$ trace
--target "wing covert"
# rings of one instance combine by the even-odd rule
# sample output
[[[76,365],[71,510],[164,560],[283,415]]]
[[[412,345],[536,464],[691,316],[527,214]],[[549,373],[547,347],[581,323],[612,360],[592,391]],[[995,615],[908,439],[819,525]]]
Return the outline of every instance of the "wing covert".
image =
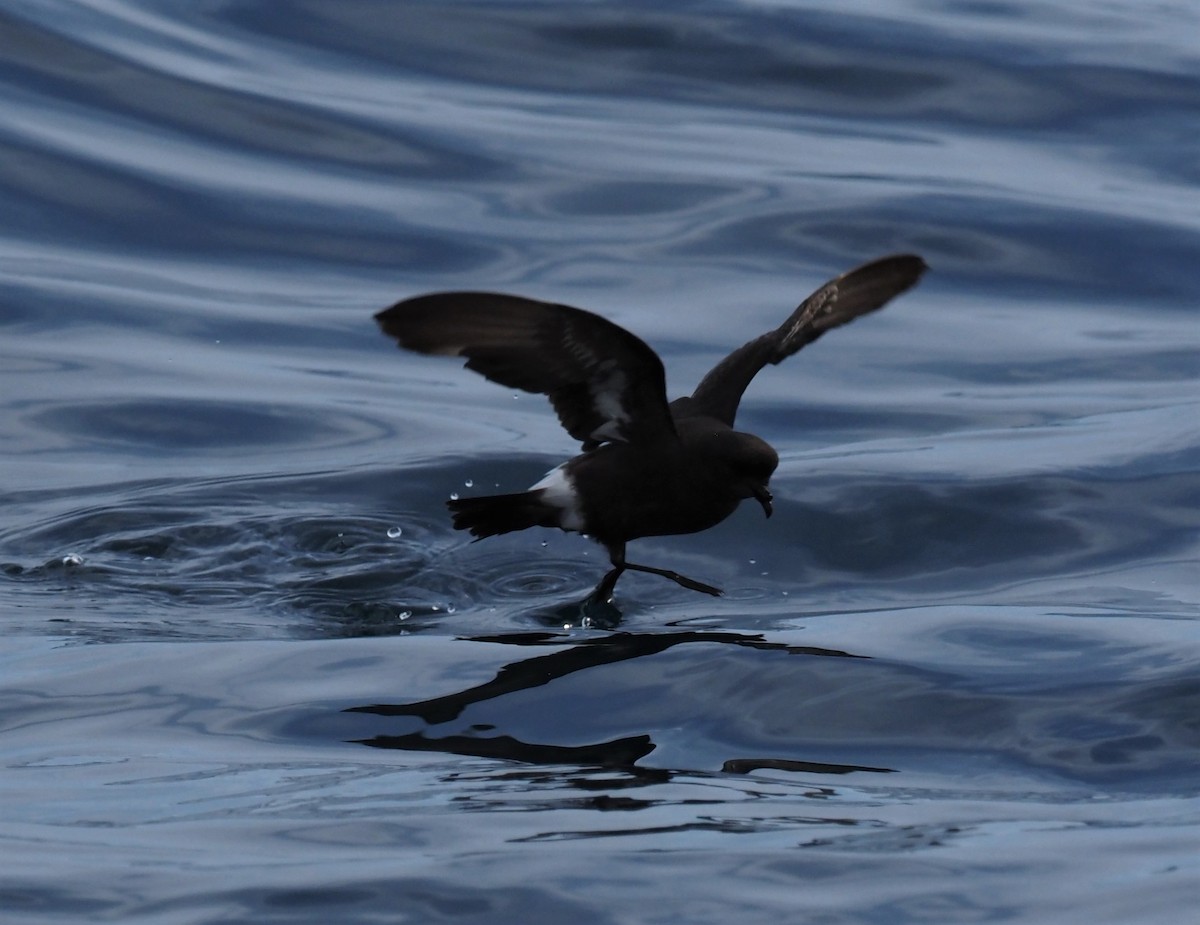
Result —
[[[402,301],[375,315],[382,330],[403,348],[421,353],[465,357],[466,367],[503,386],[547,395],[564,428],[588,450],[606,441],[644,442],[675,433],[665,394],[665,374],[661,360],[640,338],[606,319],[578,308],[509,295],[484,292],[441,292]]]

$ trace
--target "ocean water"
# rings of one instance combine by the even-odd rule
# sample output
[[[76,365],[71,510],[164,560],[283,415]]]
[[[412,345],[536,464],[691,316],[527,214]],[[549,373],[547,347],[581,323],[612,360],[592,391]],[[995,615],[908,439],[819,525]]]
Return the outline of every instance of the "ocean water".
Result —
[[[953,923],[1181,923],[1200,897],[1200,123],[1200,8],[1180,1],[592,2],[14,0],[0,11],[0,916],[7,923]],[[751,504],[706,534],[635,541],[629,556],[724,586],[716,600],[642,574],[622,578],[614,612],[590,620],[577,606],[608,565],[602,550],[580,537],[539,530],[471,543],[449,526],[449,495],[521,490],[576,450],[542,398],[494,386],[448,360],[403,354],[377,332],[371,314],[399,299],[437,289],[496,289],[583,306],[636,331],[665,358],[671,395],[685,394],[724,352],[775,326],[819,283],[865,260],[901,250],[922,253],[933,269],[912,293],[757,377],[738,420],[780,451],[772,520]]]

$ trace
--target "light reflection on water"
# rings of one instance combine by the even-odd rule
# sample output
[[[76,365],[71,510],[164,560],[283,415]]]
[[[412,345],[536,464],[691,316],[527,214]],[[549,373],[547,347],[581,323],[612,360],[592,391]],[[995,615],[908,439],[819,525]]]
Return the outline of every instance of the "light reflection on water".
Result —
[[[0,429],[5,445],[0,532],[0,611],[6,620],[1,904],[11,921],[372,920],[401,908],[420,921],[646,921],[648,908],[685,921],[889,920],[1176,921],[1196,887],[1197,479],[1194,164],[1183,155],[1196,133],[1195,13],[1185,6],[783,4],[634,7],[362,2],[332,5],[247,3],[169,11],[152,4],[28,4],[0,14],[0,326]],[[469,545],[448,526],[447,496],[524,488],[574,450],[540,397],[514,396],[442,360],[402,355],[376,333],[370,314],[401,297],[444,287],[509,289],[596,309],[646,338],[665,357],[672,395],[686,391],[727,350],[777,323],[814,284],[873,255],[921,251],[934,270],[913,295],[758,377],[738,421],[780,449],[774,519],[748,509],[701,536],[637,541],[637,558],[716,581],[728,595],[709,601],[648,575],[622,579],[617,613],[582,613],[578,606],[607,565],[603,551],[580,538],[532,532]]]

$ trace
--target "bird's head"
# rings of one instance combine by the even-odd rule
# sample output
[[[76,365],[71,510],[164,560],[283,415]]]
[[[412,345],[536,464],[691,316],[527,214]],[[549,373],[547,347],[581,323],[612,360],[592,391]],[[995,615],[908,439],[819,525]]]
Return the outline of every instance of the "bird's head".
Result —
[[[772,513],[772,495],[767,485],[778,464],[778,457],[774,449],[758,436],[725,428],[711,429],[691,437],[688,444],[712,461],[719,461],[723,470],[721,481],[739,500],[753,498],[758,501],[768,518]]]
[[[745,497],[753,497],[762,507],[766,517],[770,518],[773,512],[773,497],[768,486],[770,478],[778,464],[778,456],[774,449],[762,439],[750,434],[734,432],[737,450],[731,461],[739,487],[746,493]]]

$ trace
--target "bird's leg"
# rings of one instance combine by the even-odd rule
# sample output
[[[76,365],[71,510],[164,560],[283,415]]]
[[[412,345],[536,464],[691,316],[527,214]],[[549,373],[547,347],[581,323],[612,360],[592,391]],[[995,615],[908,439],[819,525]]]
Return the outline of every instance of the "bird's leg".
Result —
[[[617,580],[626,569],[624,558],[624,542],[617,545],[606,545],[613,568],[605,574],[592,593],[591,598],[606,602],[611,602]]]
[[[689,578],[674,571],[629,562],[625,560],[625,544],[607,546],[614,569],[608,572],[597,586],[593,594],[605,600],[610,599],[617,580],[625,570],[634,570],[657,575],[670,579],[685,588],[718,597],[723,593],[721,589]]]
[[[674,571],[626,562],[624,568],[658,575],[670,579],[685,588],[715,596],[721,596],[724,592],[719,588],[689,578]]]

